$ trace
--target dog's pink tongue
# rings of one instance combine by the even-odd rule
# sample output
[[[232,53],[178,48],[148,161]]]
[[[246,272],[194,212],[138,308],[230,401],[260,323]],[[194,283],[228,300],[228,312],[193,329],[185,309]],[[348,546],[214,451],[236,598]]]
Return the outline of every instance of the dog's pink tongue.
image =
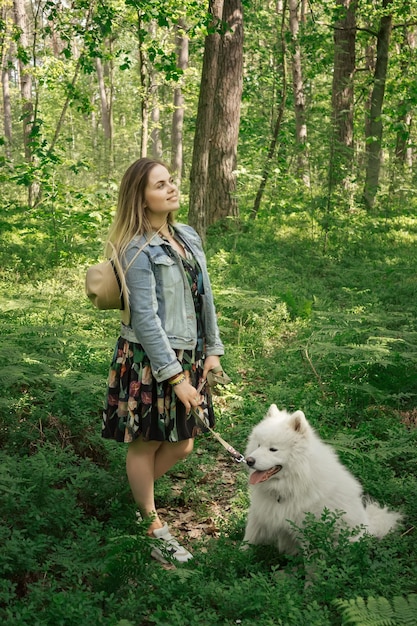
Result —
[[[249,481],[250,484],[254,485],[264,481],[268,479],[270,475],[270,470],[262,471],[255,470],[250,476]]]

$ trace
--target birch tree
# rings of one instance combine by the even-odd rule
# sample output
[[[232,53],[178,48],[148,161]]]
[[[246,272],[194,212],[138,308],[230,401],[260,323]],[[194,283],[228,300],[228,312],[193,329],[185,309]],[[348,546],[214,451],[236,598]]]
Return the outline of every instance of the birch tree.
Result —
[[[138,9],[137,14],[138,55],[138,69],[140,80],[140,88],[139,92],[140,104],[141,137],[140,144],[140,153],[141,157],[146,157],[148,148],[148,127],[149,101],[148,97],[149,93],[149,77],[146,65],[146,56],[144,48],[144,39],[146,35],[146,31],[144,27],[142,11]]]
[[[32,83],[32,78],[29,51],[29,29],[24,0],[13,0],[14,15],[14,19],[18,32],[18,56],[19,78],[22,110],[23,132],[23,140],[25,159],[29,164],[32,159],[32,155],[30,143],[30,137],[32,128],[33,118]],[[31,206],[31,198],[29,203]]]
[[[297,175],[308,187],[310,183],[307,154],[306,150],[307,136],[306,111],[301,56],[301,49],[299,39],[299,18],[298,14],[299,6],[298,0],[288,0],[290,29],[292,38],[292,73],[293,81],[294,109],[296,128],[297,171]]]
[[[184,105],[184,98],[180,81],[174,88],[173,104],[174,108],[172,120],[171,143],[171,168],[175,175],[179,186],[180,185],[182,176],[183,158],[183,139]],[[185,33],[185,23],[181,20],[176,29],[176,36],[177,64],[182,74],[188,66],[188,38]]]
[[[0,37],[0,60],[2,87],[3,115],[3,124],[6,148],[6,155],[10,160],[11,156],[11,151],[13,134],[12,127],[12,118],[9,75],[9,64],[11,60],[11,39],[10,35],[11,25],[11,17],[10,13],[11,5],[4,3],[1,9],[1,25],[2,27]]]
[[[105,78],[105,70],[106,66],[103,67],[102,59],[98,57],[96,59],[96,67],[100,102],[101,118],[102,124],[106,147],[107,157],[110,167],[112,166],[113,162],[113,79],[112,64],[111,62],[107,64],[107,73],[109,81],[108,89],[106,89]]]

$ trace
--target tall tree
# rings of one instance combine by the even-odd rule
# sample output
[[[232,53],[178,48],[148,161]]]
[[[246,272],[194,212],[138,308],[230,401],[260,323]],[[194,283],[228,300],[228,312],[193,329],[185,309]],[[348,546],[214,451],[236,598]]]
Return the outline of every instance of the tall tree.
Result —
[[[31,140],[30,140],[33,122],[32,79],[32,71],[29,53],[29,27],[24,0],[13,0],[14,16],[14,20],[19,34],[18,49],[20,90],[22,106],[23,134],[23,140],[25,159],[29,164],[32,160]],[[31,187],[29,187],[29,205],[32,205],[32,200]]]
[[[308,187],[310,183],[309,176],[308,162],[306,150],[307,136],[306,111],[304,87],[301,56],[301,48],[299,40],[299,4],[298,0],[289,0],[290,29],[292,38],[292,69],[293,83],[294,105],[296,128],[297,171],[297,175]]]
[[[411,138],[413,115],[412,96],[413,86],[406,83],[408,88],[407,93],[402,96],[398,104],[398,113],[399,115],[397,125],[398,127],[396,140],[395,153],[397,164],[401,170],[406,164],[411,170],[413,158],[413,152]],[[403,42],[400,63],[401,76],[410,76],[410,81],[415,81],[412,70],[415,64],[416,34],[415,29],[410,29],[405,26],[403,28]]]
[[[284,116],[287,93],[287,79],[286,56],[285,25],[286,0],[277,7],[277,12],[281,13],[281,24],[279,40],[279,45],[281,56],[282,80],[281,90],[279,94],[279,99],[278,110],[266,159],[261,176],[261,180],[257,192],[252,210],[251,217],[255,218],[258,213],[263,195],[270,173],[272,162],[275,152],[279,134]]]
[[[67,76],[64,102],[57,120],[54,133],[49,145],[48,156],[52,156],[58,142],[61,132],[65,126],[65,122],[70,105],[76,99],[77,93],[76,86],[83,67],[86,62],[87,51],[92,39],[90,29],[92,25],[95,7],[95,1],[90,1],[87,5],[81,4],[80,9],[81,13],[80,20],[86,39],[83,46],[81,42],[81,49],[78,49],[78,41],[70,43],[67,49],[62,51],[67,59],[72,56],[76,57],[71,80]],[[96,48],[93,46],[93,58],[96,58]],[[79,109],[84,110],[83,105]],[[73,47],[74,51],[69,50]]]
[[[161,109],[159,99],[159,88],[158,73],[155,67],[150,63],[149,70],[149,92],[151,107],[151,111],[150,115],[151,121],[151,131],[150,136],[152,157],[156,159],[162,159],[163,155],[163,146],[161,132]],[[152,39],[156,41],[157,35],[157,25],[155,20],[151,20],[149,24],[149,33]]]
[[[383,0],[383,10],[386,12],[382,15],[377,36],[377,45],[375,69],[373,83],[369,124],[369,133],[366,138],[367,156],[367,161],[365,181],[363,195],[363,200],[367,209],[372,209],[374,205],[379,183],[382,149],[382,135],[383,131],[382,116],[382,110],[384,98],[389,56],[389,46],[392,28],[393,17],[390,11],[392,0]]]
[[[182,175],[183,157],[183,132],[184,110],[184,98],[181,85],[178,83],[174,89],[174,108],[172,121],[171,144],[171,168],[175,175],[179,186],[180,184]],[[176,34],[177,64],[179,69],[184,72],[188,66],[188,38],[185,33],[185,24],[181,19],[176,29]]]
[[[357,0],[336,0],[336,17],[334,25],[334,51],[332,91],[332,118],[333,124],[331,146],[331,160],[329,166],[329,185],[330,189],[345,179],[351,172],[353,155],[354,103],[354,74],[356,67],[356,55],[355,51],[356,33],[356,16]]]
[[[6,144],[6,154],[8,158],[11,158],[12,134],[12,117],[9,76],[9,70],[7,66],[7,62],[3,61],[1,70],[2,78],[3,113],[4,132]]]
[[[214,97],[216,89],[220,46],[221,41],[220,28],[223,12],[223,0],[209,0],[209,13],[212,19],[205,40],[203,60],[198,103],[190,178],[189,206],[188,221],[200,234],[204,239],[207,226],[206,212],[207,204],[207,187],[210,146],[214,105]]]
[[[0,18],[2,27],[0,33],[0,60],[2,87],[3,113],[3,123],[5,140],[6,156],[11,159],[12,133],[12,118],[9,73],[9,63],[11,55],[10,26],[10,18],[9,11],[10,7],[5,2],[1,8],[1,14]]]
[[[138,67],[140,79],[140,106],[141,128],[141,143],[140,151],[141,157],[146,157],[148,148],[149,106],[149,76],[146,64],[146,56],[144,42],[147,33],[144,27],[143,12],[138,8],[137,14],[138,24],[137,22],[138,45]]]
[[[113,76],[111,64],[107,66],[107,72],[109,79],[109,86],[108,90],[106,89],[105,78],[105,67],[103,67],[102,59],[98,57],[96,59],[96,67],[101,109],[101,116],[102,124],[106,145],[108,148],[108,158],[110,166],[113,164]]]
[[[151,142],[152,154],[153,158],[158,159],[162,159],[163,153],[163,148],[161,134],[160,119],[161,117],[160,112],[160,108],[159,104],[157,100],[158,92],[158,87],[152,81],[151,88],[152,105],[151,114],[151,121],[152,125],[151,136]]]
[[[225,217],[238,215],[238,205],[236,195],[236,181],[237,151],[243,76],[243,12],[241,0],[224,0],[223,11],[223,21],[225,25],[225,30],[222,34],[219,49],[219,57],[210,143],[207,189],[207,226]]]

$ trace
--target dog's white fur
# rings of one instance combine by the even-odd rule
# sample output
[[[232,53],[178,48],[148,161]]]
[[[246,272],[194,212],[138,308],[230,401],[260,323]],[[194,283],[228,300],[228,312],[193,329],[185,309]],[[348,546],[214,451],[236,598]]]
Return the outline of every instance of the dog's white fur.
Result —
[[[341,463],[333,449],[322,441],[309,424],[302,410],[291,414],[286,411],[280,411],[274,403],[265,417],[253,430],[249,437],[245,454],[250,473],[250,504],[244,541],[250,544],[275,545],[281,553],[293,554],[297,552],[297,533],[289,521],[301,528],[307,511],[320,518],[324,509],[345,512],[342,518],[349,528],[364,526],[366,532],[381,538],[396,526],[402,516],[398,513],[392,512],[369,499],[365,504],[361,485]],[[267,479],[262,472],[281,465],[280,470]]]

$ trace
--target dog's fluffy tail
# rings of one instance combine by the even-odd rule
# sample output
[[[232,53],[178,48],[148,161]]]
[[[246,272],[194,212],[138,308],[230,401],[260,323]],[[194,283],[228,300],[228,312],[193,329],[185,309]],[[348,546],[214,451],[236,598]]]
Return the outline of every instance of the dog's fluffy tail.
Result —
[[[403,516],[397,512],[391,511],[386,507],[381,507],[378,503],[368,499],[365,504],[368,521],[367,525],[369,533],[379,538],[382,538],[392,530],[396,528],[401,521]]]

